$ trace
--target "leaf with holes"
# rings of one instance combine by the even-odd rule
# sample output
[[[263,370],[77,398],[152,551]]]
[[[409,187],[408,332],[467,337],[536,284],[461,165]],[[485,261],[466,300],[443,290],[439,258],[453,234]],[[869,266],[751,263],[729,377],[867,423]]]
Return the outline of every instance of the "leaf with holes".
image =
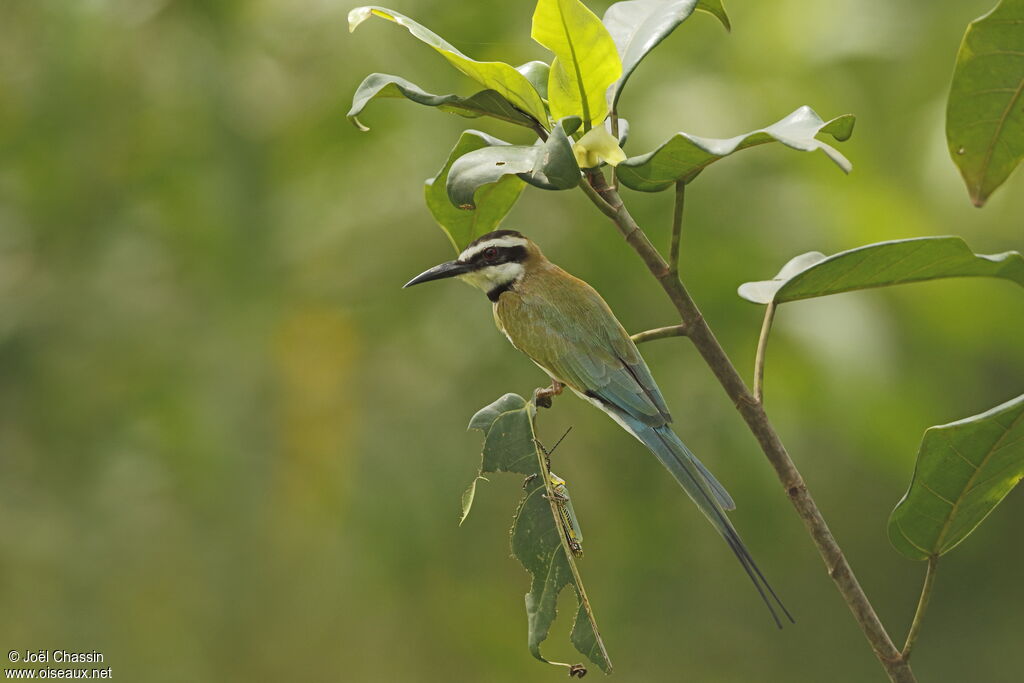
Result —
[[[573,147],[568,137],[579,125],[580,119],[574,117],[559,122],[553,128],[547,140],[542,143],[529,146],[503,144],[481,148],[464,155],[452,164],[447,180],[447,192],[452,204],[464,209],[473,209],[476,205],[477,195],[486,186],[510,175],[515,175],[531,185],[547,190],[561,190],[575,188],[580,183],[580,170],[574,155]]]
[[[379,73],[368,75],[357,89],[353,97],[353,103],[347,115],[348,119],[360,130],[366,131],[370,130],[360,122],[358,117],[369,102],[378,98],[405,98],[416,103],[437,108],[442,111],[453,113],[469,118],[486,116],[529,128],[533,126],[533,120],[514,106],[494,90],[485,90],[465,98],[453,94],[439,95],[428,93],[409,81],[397,76]]]
[[[923,560],[946,553],[965,539],[992,511],[1024,476],[1024,394],[984,413],[945,425],[931,427],[924,434],[910,487],[890,516],[888,531],[890,541],[901,553],[914,560]]]
[[[435,177],[426,181],[424,191],[425,201],[434,218],[450,239],[458,254],[474,239],[495,229],[515,204],[525,186],[525,182],[513,175],[506,175],[496,182],[480,188],[476,195],[476,208],[469,210],[459,209],[452,204],[447,194],[447,182],[452,165],[458,159],[471,152],[490,146],[508,145],[508,143],[478,131],[466,130],[450,153],[445,164]]]
[[[738,151],[770,142],[779,142],[791,148],[802,151],[822,151],[846,173],[853,167],[841,153],[815,136],[825,132],[841,142],[848,139],[852,133],[855,119],[852,115],[843,115],[825,123],[810,107],[804,106],[777,122],[765,128],[728,139],[703,138],[679,132],[652,152],[628,159],[620,164],[617,170],[617,178],[626,186],[638,191],[657,192],[673,186],[677,181],[690,182],[707,166]]]
[[[606,93],[610,85],[618,80],[622,72],[622,67],[614,41],[601,21],[579,0],[538,0],[533,18],[531,37],[556,55],[549,73],[548,99],[552,117],[557,120],[569,116],[581,116],[585,130],[603,121],[608,111]]]
[[[818,252],[811,252],[795,257],[772,280],[743,283],[737,291],[742,298],[757,304],[780,303],[856,290],[953,277],[987,277],[1004,278],[1024,287],[1024,257],[1016,251],[987,255],[973,253],[961,238],[953,236],[940,236],[881,242],[838,253],[828,257]]]
[[[502,62],[478,62],[468,57],[435,33],[406,16],[392,10],[377,6],[364,6],[352,9],[348,16],[350,32],[354,30],[367,19],[373,16],[384,19],[404,27],[415,37],[434,49],[456,68],[488,89],[496,91],[499,95],[542,123],[547,125],[547,114],[540,96],[525,75],[510,65]]]
[[[470,422],[470,428],[482,431],[485,436],[480,471],[463,496],[462,521],[468,516],[480,480],[489,472],[509,472],[527,475],[523,496],[514,517],[511,538],[512,552],[531,575],[531,587],[526,599],[528,622],[528,648],[535,658],[556,665],[568,667],[578,675],[582,667],[546,660],[540,650],[540,645],[547,637],[556,616],[557,601],[561,591],[568,586],[573,587],[579,606],[571,636],[574,647],[608,674],[612,669],[570,549],[558,509],[544,455],[539,449],[534,429],[536,405],[515,394],[507,394],[477,413]]]
[[[969,25],[959,50],[948,102],[946,133],[950,152],[966,183],[971,199],[976,206],[983,206],[988,198],[1007,178],[1024,157],[1024,0],[1002,0],[992,11]]]

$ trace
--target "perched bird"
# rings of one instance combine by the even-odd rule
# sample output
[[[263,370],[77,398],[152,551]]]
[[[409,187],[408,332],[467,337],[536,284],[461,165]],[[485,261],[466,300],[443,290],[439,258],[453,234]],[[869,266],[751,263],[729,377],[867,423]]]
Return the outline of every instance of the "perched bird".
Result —
[[[553,380],[550,388],[537,393],[543,398],[561,392],[563,385],[603,411],[648,448],[670,472],[729,545],[760,594],[777,625],[782,627],[772,600],[792,622],[792,618],[761,573],[724,511],[736,508],[728,492],[682,442],[670,427],[671,417],[661,393],[637,347],[596,289],[547,260],[536,244],[517,231],[505,229],[487,233],[470,244],[455,260],[440,264],[411,279],[404,287],[455,276],[483,290],[492,303],[496,324],[516,348],[523,352]]]

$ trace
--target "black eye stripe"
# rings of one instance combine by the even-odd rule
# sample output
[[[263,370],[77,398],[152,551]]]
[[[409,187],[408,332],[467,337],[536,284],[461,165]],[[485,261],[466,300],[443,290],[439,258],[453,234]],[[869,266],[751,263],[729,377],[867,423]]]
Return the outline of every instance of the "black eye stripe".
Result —
[[[525,246],[517,245],[516,246],[496,247],[490,247],[479,252],[471,258],[470,263],[479,267],[483,267],[513,262],[521,262],[525,260],[527,256],[527,250]],[[491,249],[495,249],[497,253],[496,257],[492,259],[487,258],[486,255]]]

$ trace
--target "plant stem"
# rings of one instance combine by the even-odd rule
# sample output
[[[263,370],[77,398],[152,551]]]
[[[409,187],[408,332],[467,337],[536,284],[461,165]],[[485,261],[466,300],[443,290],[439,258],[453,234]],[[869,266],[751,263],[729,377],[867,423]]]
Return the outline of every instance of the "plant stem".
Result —
[[[578,599],[589,621],[598,647],[608,666],[607,674],[612,672],[612,664],[605,647],[593,613],[591,604],[585,590],[583,582],[575,562],[573,553],[568,544],[567,535],[562,516],[558,511],[557,495],[553,488],[547,461],[547,455],[539,448],[535,430],[534,417],[531,421],[531,430],[534,440],[534,449],[538,459],[538,467],[554,522],[559,531],[559,535],[563,553],[573,576]],[[557,662],[549,662],[555,665],[565,666],[575,669],[572,665]]]
[[[685,192],[686,184],[681,180],[676,182],[676,188],[670,249],[669,265],[673,273],[678,273],[682,219],[685,201]]]
[[[774,318],[776,305],[773,301],[768,303],[759,339],[755,358],[754,375],[754,397],[759,403],[763,404],[763,386],[764,366],[766,350],[769,335]]]
[[[592,173],[584,180],[592,185],[584,189],[588,196],[599,199],[598,208],[611,218],[622,235],[643,260],[675,306],[691,340],[734,404],[774,469],[792,504],[803,521],[825,564],[829,574],[886,672],[893,683],[917,683],[913,672],[885,629],[855,576],[808,490],[800,474],[759,402],[752,395],[704,319],[699,309],[678,277],[653,246],[627,210],[617,192],[607,185],[601,173]]]
[[[923,587],[908,635],[902,651],[902,656],[905,661],[909,659],[912,649],[919,634],[924,614],[927,608],[934,583],[938,559],[938,555],[929,556]]]
[[[631,338],[634,343],[638,344],[659,339],[674,337],[686,336],[687,333],[684,325],[670,326],[652,329],[631,335]]]

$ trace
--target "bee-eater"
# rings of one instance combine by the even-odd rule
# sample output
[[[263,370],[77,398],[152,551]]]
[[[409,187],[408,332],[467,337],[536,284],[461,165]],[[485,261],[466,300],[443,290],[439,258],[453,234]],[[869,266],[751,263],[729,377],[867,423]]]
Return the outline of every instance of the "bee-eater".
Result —
[[[589,285],[547,260],[536,244],[517,231],[505,229],[487,233],[470,244],[455,260],[437,265],[409,281],[404,287],[455,276],[483,290],[492,303],[495,323],[513,345],[528,356],[552,379],[552,386],[541,395],[558,394],[564,386],[603,411],[648,448],[670,472],[729,545],[760,594],[777,625],[781,626],[772,599],[792,622],[792,618],[761,573],[725,512],[736,507],[727,491],[682,442],[670,427],[671,417],[661,393],[637,347],[601,296]]]

